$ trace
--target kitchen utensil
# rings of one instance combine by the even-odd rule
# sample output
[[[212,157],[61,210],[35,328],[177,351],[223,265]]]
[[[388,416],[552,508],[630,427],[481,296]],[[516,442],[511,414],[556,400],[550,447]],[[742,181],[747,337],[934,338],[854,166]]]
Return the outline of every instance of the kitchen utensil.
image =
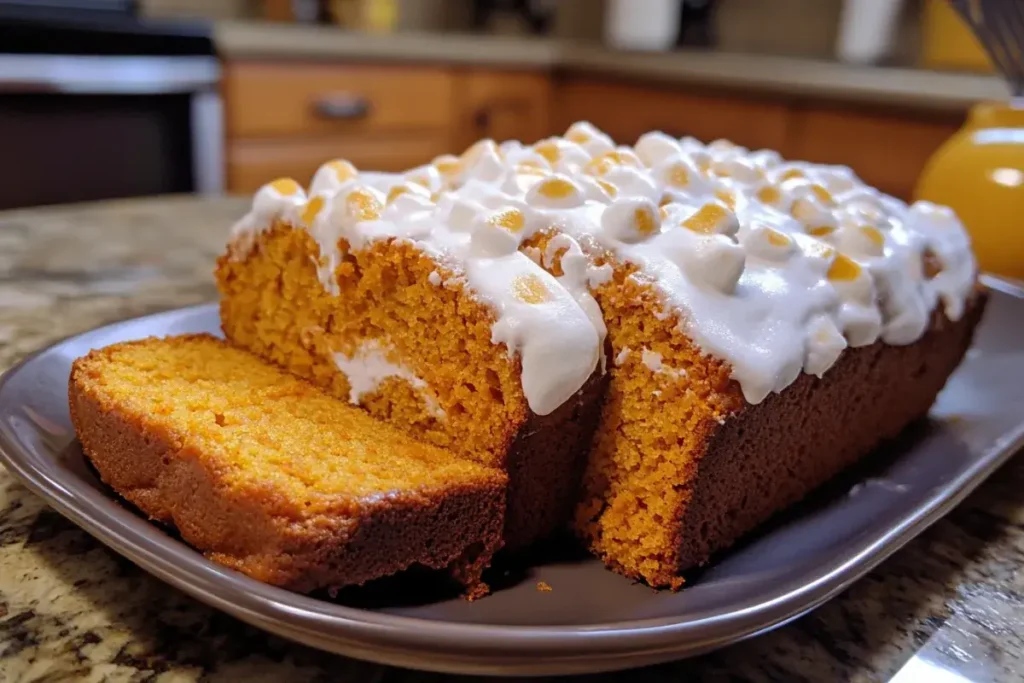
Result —
[[[1024,7],[1018,0],[951,0],[952,5],[971,28],[994,63],[1003,76],[1009,83],[1014,97],[1021,97],[1024,93]]]

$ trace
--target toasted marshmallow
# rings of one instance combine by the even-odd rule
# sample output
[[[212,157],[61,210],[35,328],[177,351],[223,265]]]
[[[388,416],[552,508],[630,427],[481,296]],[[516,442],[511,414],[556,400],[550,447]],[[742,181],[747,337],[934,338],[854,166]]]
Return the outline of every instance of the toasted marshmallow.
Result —
[[[583,203],[586,198],[583,188],[569,177],[561,174],[557,174],[545,178],[535,183],[526,194],[526,202],[531,205],[543,208],[552,208],[565,209],[577,207]]]
[[[642,197],[654,201],[660,198],[660,193],[657,187],[647,175],[638,169],[627,166],[619,166],[614,168],[600,179],[615,189],[615,197]]]
[[[885,243],[885,237],[882,231],[871,225],[848,224],[842,226],[836,233],[837,244],[843,251],[857,256],[868,257],[878,257],[884,255]]]
[[[440,210],[440,219],[446,223],[452,232],[470,232],[476,224],[478,217],[486,212],[486,208],[481,204],[468,198],[451,195],[447,195],[442,197],[439,203]]]
[[[615,145],[611,138],[588,122],[576,122],[569,128],[564,136],[566,140],[578,144],[593,157],[615,149]]]
[[[516,209],[501,210],[486,212],[478,216],[472,230],[471,241],[471,254],[489,257],[500,257],[516,252],[520,243],[520,235],[525,224],[525,217]]]
[[[622,242],[633,243],[648,239],[660,231],[661,223],[658,207],[651,199],[640,197],[623,197],[612,202],[604,211],[601,217],[601,226],[605,234],[609,235]]]
[[[697,286],[707,287],[724,294],[732,294],[745,268],[746,253],[742,247],[724,235],[710,234],[698,239],[692,250],[681,250],[676,252],[680,266]]]
[[[808,323],[804,368],[807,373],[820,377],[833,365],[847,345],[847,341],[831,318],[824,316],[819,316]]]
[[[794,240],[784,232],[762,223],[755,223],[742,235],[741,242],[749,254],[768,261],[784,262],[798,251]]]
[[[652,174],[654,178],[664,186],[667,192],[684,197],[692,197],[704,195],[713,192],[713,186],[699,169],[688,159],[681,155],[675,155],[662,160],[653,169]]]
[[[765,177],[764,172],[748,160],[741,158],[730,158],[711,162],[710,172],[714,175],[731,179],[735,182],[744,185],[750,185],[763,181]]]
[[[310,188],[310,194],[316,194],[325,193],[332,194],[344,186],[355,180],[359,173],[356,167],[346,160],[336,159],[323,164],[314,175]]]
[[[385,204],[385,198],[380,191],[372,187],[364,185],[357,185],[348,191],[335,196],[335,212],[339,209],[342,221],[349,223],[380,220]]]
[[[679,141],[661,132],[650,132],[641,136],[635,145],[636,153],[646,166],[651,167],[656,166],[668,158],[679,155],[681,148]]]
[[[737,215],[722,202],[716,199],[701,206],[689,216],[681,222],[682,227],[700,234],[718,234],[728,236],[735,235],[738,229]]]

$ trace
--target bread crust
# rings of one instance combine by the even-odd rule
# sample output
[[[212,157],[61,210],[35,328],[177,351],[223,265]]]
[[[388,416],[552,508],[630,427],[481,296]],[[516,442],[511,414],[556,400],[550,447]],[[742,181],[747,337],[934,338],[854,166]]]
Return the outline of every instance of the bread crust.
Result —
[[[84,452],[100,474],[102,480],[153,520],[175,525],[183,539],[212,560],[264,582],[301,592],[359,584],[417,565],[448,570],[466,585],[470,598],[487,592],[479,577],[500,545],[507,485],[505,476],[497,471],[474,482],[431,490],[392,492],[369,499],[340,498],[330,508],[311,515],[293,511],[295,506],[274,497],[283,495],[269,486],[259,497],[226,486],[222,472],[182,444],[174,434],[96,393],[85,379],[85,368],[109,358],[110,346],[74,361],[69,381],[70,414]]]
[[[781,510],[799,500],[928,413],[937,396],[966,353],[985,308],[988,293],[979,287],[968,301],[963,316],[954,322],[937,312],[926,335],[912,345],[896,346],[880,343],[845,351],[821,379],[804,373],[788,388],[756,405],[747,405],[707,436],[706,445],[677,516],[676,545],[680,550],[676,564],[648,581],[654,585],[678,588],[682,583],[679,572],[706,563],[712,554],[725,548]]]
[[[506,469],[509,479],[506,522],[504,534],[505,548],[509,551],[521,551],[536,542],[568,529],[574,508],[579,499],[580,485],[592,439],[601,415],[603,400],[610,376],[598,369],[580,391],[550,414],[542,416],[530,412],[528,419],[521,425],[506,454]]]

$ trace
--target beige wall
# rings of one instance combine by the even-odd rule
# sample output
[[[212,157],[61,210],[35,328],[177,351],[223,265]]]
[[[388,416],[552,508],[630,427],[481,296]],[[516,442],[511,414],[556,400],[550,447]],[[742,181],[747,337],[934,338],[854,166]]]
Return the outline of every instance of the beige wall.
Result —
[[[557,37],[592,42],[601,42],[603,33],[603,23],[605,11],[605,0],[559,0],[558,11],[556,19],[554,32]]]

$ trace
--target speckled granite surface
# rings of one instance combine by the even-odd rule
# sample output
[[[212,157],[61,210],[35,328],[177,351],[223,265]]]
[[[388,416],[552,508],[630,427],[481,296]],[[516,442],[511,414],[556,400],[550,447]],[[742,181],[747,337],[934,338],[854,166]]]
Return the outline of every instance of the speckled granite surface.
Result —
[[[633,681],[863,681],[1024,680],[1024,497],[1024,458],[1018,456],[953,512],[836,599],[806,617],[772,633],[694,660],[629,673]],[[263,633],[204,606],[148,576],[51,511],[0,468],[0,681],[426,681],[444,677],[383,667],[316,652]],[[0,370],[43,344],[110,321],[215,298],[210,270],[231,220],[243,210],[243,201],[174,198],[6,213],[0,213]],[[962,678],[942,678],[936,666],[957,672]],[[589,680],[616,680],[613,674]]]

